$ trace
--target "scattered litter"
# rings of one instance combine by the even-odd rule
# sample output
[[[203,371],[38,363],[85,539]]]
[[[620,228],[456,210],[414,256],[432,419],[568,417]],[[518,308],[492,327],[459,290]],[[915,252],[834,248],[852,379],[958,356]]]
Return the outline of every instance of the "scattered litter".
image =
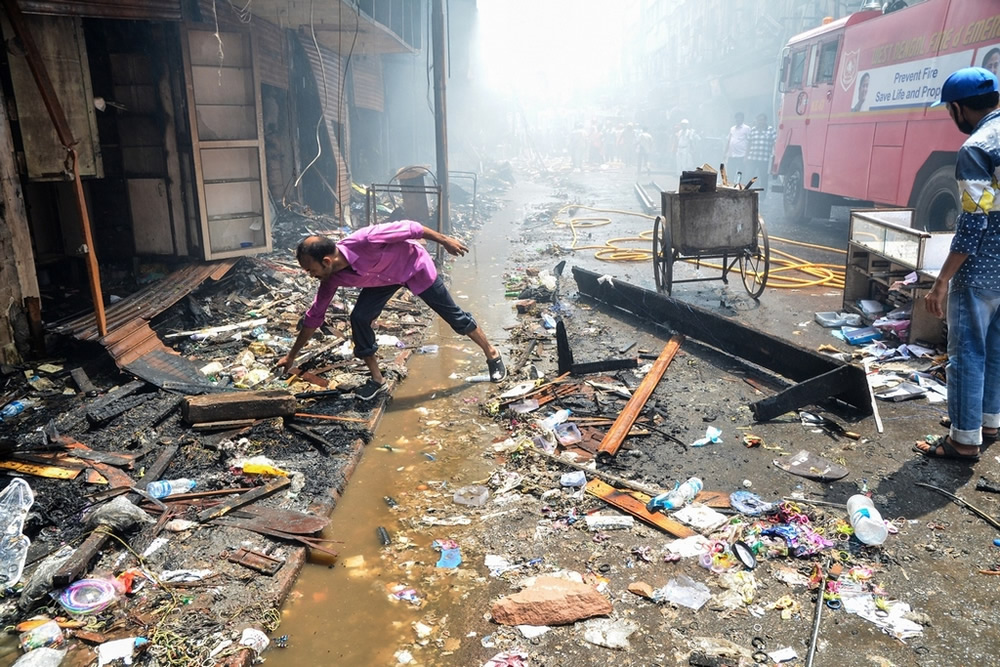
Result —
[[[710,589],[702,583],[695,581],[686,575],[681,575],[672,579],[663,587],[653,591],[653,600],[658,603],[668,602],[696,610],[700,609],[711,597]]]
[[[133,664],[133,654],[135,649],[149,643],[147,639],[142,637],[127,637],[121,639],[105,642],[98,647],[98,667],[103,667],[117,660],[121,660],[125,665],[129,665]]]
[[[455,491],[453,495],[453,501],[457,504],[471,506],[480,506],[486,503],[489,497],[489,490],[484,486],[477,486],[471,486],[463,487]]]
[[[632,516],[614,515],[596,513],[587,515],[585,519],[589,531],[617,530],[630,529],[634,528],[634,519]]]
[[[638,623],[629,620],[604,618],[596,618],[585,621],[581,624],[583,631],[584,640],[592,644],[612,649],[626,650],[630,648],[628,637],[636,631],[639,627]]]
[[[767,655],[773,662],[778,663],[785,662],[799,658],[796,652],[792,647],[785,647],[774,651],[768,652]]]
[[[705,437],[699,439],[691,443],[691,447],[701,447],[710,444],[721,444],[722,442],[721,437],[722,433],[721,429],[710,425],[706,430]]]
[[[710,533],[724,525],[729,521],[728,517],[700,503],[692,503],[673,513],[673,517],[677,520],[695,529],[704,534]]]

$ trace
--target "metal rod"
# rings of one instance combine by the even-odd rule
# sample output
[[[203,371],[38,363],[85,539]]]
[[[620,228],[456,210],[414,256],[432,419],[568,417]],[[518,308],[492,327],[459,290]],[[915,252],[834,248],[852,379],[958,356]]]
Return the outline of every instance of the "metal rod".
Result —
[[[812,667],[819,633],[822,611],[824,603],[824,594],[827,580],[827,576],[825,573],[821,580],[818,592],[814,616],[814,623],[808,652],[806,660],[806,667]]]
[[[1000,523],[997,519],[959,497],[941,488],[922,482],[916,482],[914,485],[930,489],[949,498],[958,504],[968,509],[984,520],[995,528],[1000,529]]]

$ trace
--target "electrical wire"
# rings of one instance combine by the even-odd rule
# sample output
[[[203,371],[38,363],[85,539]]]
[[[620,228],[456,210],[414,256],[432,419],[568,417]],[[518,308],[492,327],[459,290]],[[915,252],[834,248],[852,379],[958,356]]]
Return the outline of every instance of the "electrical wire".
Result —
[[[653,229],[642,230],[639,235],[609,239],[598,245],[580,245],[579,230],[593,228],[611,224],[613,218],[602,216],[571,216],[570,212],[581,211],[629,216],[652,220],[654,216],[637,212],[587,206],[580,204],[569,204],[558,210],[553,219],[554,225],[569,227],[572,235],[571,251],[593,250],[596,260],[612,262],[647,262],[653,260],[652,245]],[[845,270],[842,264],[819,263],[806,260],[781,250],[771,248],[770,267],[766,286],[771,288],[790,289],[818,286],[844,289]],[[846,255],[844,250],[801,241],[771,236],[768,241]],[[723,270],[722,265],[690,257],[679,260],[705,267]],[[797,273],[806,276],[789,275]]]

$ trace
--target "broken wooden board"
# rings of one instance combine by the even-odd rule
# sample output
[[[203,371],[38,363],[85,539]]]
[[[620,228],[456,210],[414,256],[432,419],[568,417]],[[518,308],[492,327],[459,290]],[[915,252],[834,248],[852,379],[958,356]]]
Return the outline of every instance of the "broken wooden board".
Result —
[[[650,512],[646,510],[646,503],[650,501],[650,496],[637,491],[628,492],[617,489],[597,479],[591,479],[586,486],[586,492],[646,523],[680,538],[690,537],[696,534],[692,529],[658,512]]]
[[[208,394],[197,396],[187,396],[182,405],[182,414],[184,421],[190,424],[214,422],[230,420],[257,419],[292,416],[296,411],[297,401],[293,395],[284,391],[270,390],[272,391],[234,392],[222,394]]]
[[[638,417],[640,412],[665,372],[680,347],[683,337],[679,336],[673,336],[664,347],[651,369],[646,375],[623,409],[602,441],[598,454],[599,458],[609,458],[616,453]]]
[[[846,385],[850,383],[853,372],[850,366],[842,366],[798,383],[772,396],[767,397],[751,404],[750,407],[756,421],[761,422],[770,420],[783,414],[805,406],[817,404],[838,393]]]
[[[283,489],[291,484],[291,480],[286,477],[279,477],[262,486],[253,489],[237,496],[230,498],[216,506],[200,512],[197,516],[198,521],[204,522],[221,517],[233,510],[271,495]]]
[[[82,465],[71,468],[45,464],[21,461],[10,460],[0,461],[0,469],[14,471],[29,475],[53,479],[75,479],[83,469]]]

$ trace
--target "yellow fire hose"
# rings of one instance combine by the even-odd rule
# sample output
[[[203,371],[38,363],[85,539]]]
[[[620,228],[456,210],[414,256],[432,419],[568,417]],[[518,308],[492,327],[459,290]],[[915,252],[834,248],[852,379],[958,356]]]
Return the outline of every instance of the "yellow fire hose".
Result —
[[[570,248],[575,251],[594,250],[594,255],[598,260],[612,262],[647,262],[652,260],[652,229],[643,230],[638,236],[614,238],[597,245],[579,245],[579,230],[592,228],[611,224],[612,218],[599,216],[570,216],[569,212],[582,211],[638,217],[653,221],[655,216],[629,211],[594,207],[578,204],[569,204],[559,210],[553,219],[554,225],[569,227],[572,234],[572,244]],[[821,286],[842,289],[844,285],[844,267],[840,264],[816,263],[799,258],[787,252],[771,248],[770,270],[767,280],[767,287],[778,288],[799,288]],[[772,236],[769,241],[845,255],[846,251],[835,248]],[[722,270],[722,265],[699,261],[694,258],[686,258],[685,261],[707,267]],[[629,247],[628,244],[641,244],[641,247]],[[796,276],[789,273],[804,274],[805,277]]]

